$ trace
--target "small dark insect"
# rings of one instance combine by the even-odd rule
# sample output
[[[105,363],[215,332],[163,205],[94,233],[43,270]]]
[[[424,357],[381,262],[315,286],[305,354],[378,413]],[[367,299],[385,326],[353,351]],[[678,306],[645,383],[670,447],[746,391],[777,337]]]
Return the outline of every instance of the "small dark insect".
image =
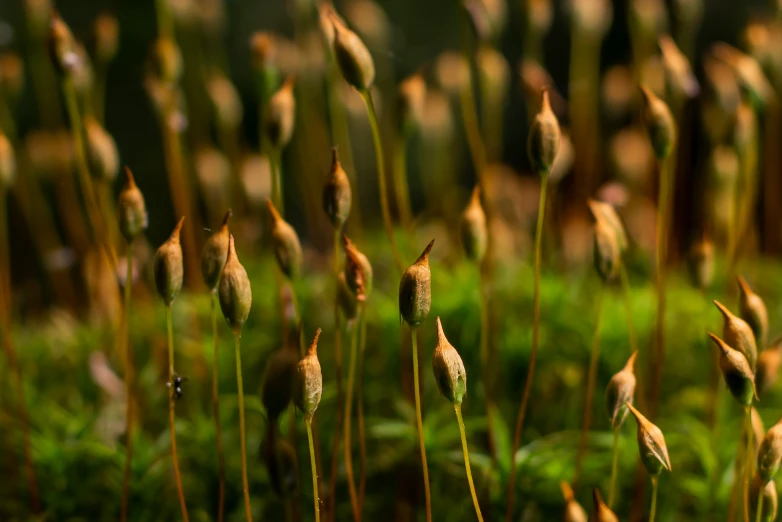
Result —
[[[183,392],[182,388],[182,384],[188,380],[188,378],[180,376],[178,373],[174,372],[173,375],[173,391],[171,395],[172,399],[175,401],[179,400],[182,396]],[[167,387],[170,388],[172,387],[172,382],[167,382]]]

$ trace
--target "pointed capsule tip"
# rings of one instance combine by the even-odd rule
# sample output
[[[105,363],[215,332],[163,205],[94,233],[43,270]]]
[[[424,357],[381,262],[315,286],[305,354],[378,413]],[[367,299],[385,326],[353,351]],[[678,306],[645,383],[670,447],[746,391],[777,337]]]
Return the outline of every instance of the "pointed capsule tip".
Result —
[[[271,200],[272,199],[267,199],[266,201],[267,205],[267,209],[268,208],[272,218],[273,223],[276,223],[282,219],[279,213]]]
[[[135,188],[136,186],[135,180],[131,170],[128,166],[124,167],[126,182],[126,187],[130,189]]]
[[[480,187],[477,183],[472,191],[471,200],[471,204],[480,204]]]
[[[743,296],[748,296],[754,294],[752,289],[747,282],[741,275],[737,275],[737,281],[740,291]]]
[[[723,304],[716,300],[713,301],[713,302],[721,312],[725,319],[729,319],[734,316],[733,315],[728,308],[723,305]]]
[[[177,241],[179,240],[182,227],[185,220],[185,216],[182,216],[177,223],[172,233],[171,238]]]
[[[233,214],[232,209],[229,208],[224,216],[222,223],[222,227],[227,227],[230,220]]]
[[[709,332],[708,334],[710,337],[715,343],[720,350],[720,351],[724,353],[728,353],[728,349],[730,348],[723,340],[713,333]]]
[[[551,111],[550,99],[549,92],[549,87],[545,85],[542,89],[541,98],[541,111]]]
[[[235,248],[235,242],[233,234],[229,234],[229,238],[228,259],[236,258],[237,256]]]
[[[436,320],[437,340],[439,344],[440,341],[445,339],[445,336],[440,317],[438,316],[437,315]]]
[[[594,505],[596,509],[603,506],[604,504],[602,497],[598,488],[593,488],[592,494],[593,498]]]
[[[315,332],[313,339],[310,344],[309,348],[308,349],[308,353],[309,355],[316,354],[317,352],[317,346],[319,338],[322,332],[322,328],[318,328]]]
[[[574,498],[574,493],[569,483],[563,480],[559,484],[563,497],[566,503],[571,502]]]
[[[421,263],[421,262],[429,264],[428,263],[428,258],[431,251],[435,242],[435,239],[432,239],[417,260],[416,263]]]
[[[625,366],[624,369],[630,372],[634,372],[634,368],[638,353],[638,351],[637,350],[632,353]]]

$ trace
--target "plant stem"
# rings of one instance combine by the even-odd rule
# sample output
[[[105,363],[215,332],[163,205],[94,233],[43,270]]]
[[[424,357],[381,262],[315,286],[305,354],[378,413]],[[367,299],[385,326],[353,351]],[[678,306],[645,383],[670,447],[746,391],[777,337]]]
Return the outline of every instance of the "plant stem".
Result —
[[[747,441],[746,450],[746,462],[744,468],[744,488],[743,492],[744,500],[744,522],[750,522],[749,507],[749,496],[750,474],[751,461],[754,455],[752,447],[753,432],[751,422],[751,417],[752,405],[746,408],[745,419],[745,426],[744,430],[746,434]],[[760,490],[758,494],[762,496],[762,490]]]
[[[244,397],[241,360],[240,339],[242,334],[238,330],[234,332],[235,355],[237,380],[238,401],[240,425],[240,433],[242,476],[244,503],[246,519],[248,522],[252,522],[252,516],[248,481],[247,470],[246,443],[245,413],[244,406]]]
[[[363,388],[364,354],[366,343],[366,314],[364,305],[361,305],[359,310],[360,332],[358,375],[357,408],[360,454],[359,489],[358,495],[359,505],[359,514],[363,513],[366,479],[366,446],[364,424],[363,393]]]
[[[484,386],[484,397],[486,410],[487,426],[487,432],[489,443],[489,451],[493,463],[496,458],[496,446],[493,415],[494,411],[491,383],[489,372],[490,367],[489,354],[489,309],[487,295],[487,284],[483,269],[479,265],[479,285],[480,317],[481,324],[480,341],[480,356],[482,371],[482,375]]]
[[[656,242],[657,307],[656,350],[654,363],[652,367],[654,372],[653,380],[651,384],[650,403],[651,420],[655,418],[657,410],[662,375],[662,371],[665,354],[665,307],[666,303],[665,288],[665,270],[667,247],[667,227],[670,199],[670,188],[671,162],[663,159],[660,163],[660,178],[659,197],[656,230],[657,235]]]
[[[360,317],[354,322],[351,334],[351,341],[349,361],[348,380],[348,384],[345,404],[344,427],[344,452],[349,491],[354,520],[358,522],[361,518],[354,478],[352,462],[351,432],[352,410],[352,404],[356,364],[356,356],[359,333],[359,327]]]
[[[169,304],[166,308],[166,313],[168,337],[169,373],[169,382],[170,386],[169,401],[169,423],[172,455],[172,459],[174,468],[175,478],[182,515],[185,522],[189,522],[188,514],[184,495],[177,453],[175,422],[175,400],[174,363],[174,350],[173,337],[172,314],[171,306]]]
[[[412,221],[412,214],[409,193],[409,189],[407,177],[407,145],[408,133],[405,128],[395,141],[393,163],[393,175],[395,199],[398,213],[403,226],[410,234],[413,230]]]
[[[762,518],[764,498],[764,492],[765,486],[762,485],[759,490],[758,494],[756,514],[756,522],[762,522]]]
[[[611,474],[608,503],[609,508],[613,508],[615,497],[616,481],[618,473],[619,440],[619,433],[620,427],[615,427],[613,431],[613,452]]]
[[[572,484],[577,484],[581,471],[586,450],[587,437],[591,421],[592,406],[600,348],[600,330],[602,311],[602,296],[604,289],[602,282],[595,300],[596,314],[592,342],[585,404],[584,418],[580,437],[575,469],[575,475]]]
[[[340,427],[344,414],[343,406],[342,365],[342,338],[341,333],[338,291],[340,267],[340,240],[341,232],[340,228],[335,228],[334,235],[334,292],[335,348],[334,353],[336,369],[337,399],[337,407],[335,425]],[[332,456],[329,486],[329,515],[333,518],[336,505],[336,476],[339,452],[340,436],[339,429],[335,429],[332,444]],[[349,485],[352,502],[355,492],[355,486],[352,479],[349,479]],[[350,450],[346,448],[346,466],[348,465],[347,458]],[[344,444],[348,444],[347,437]]]
[[[427,522],[432,522],[431,502],[427,461],[426,456],[421,405],[419,385],[417,340],[415,327],[411,327],[412,351],[414,378],[414,387],[417,427],[423,474],[425,492],[426,512],[426,518]]]
[[[404,270],[404,266],[395,238],[388,203],[384,161],[380,131],[373,101],[369,90],[364,89],[359,92],[364,100],[373,137],[377,166],[378,184],[380,195],[380,199],[385,231],[389,240],[396,265],[401,274]]]
[[[652,486],[652,497],[651,501],[650,514],[647,522],[654,522],[656,513],[656,509],[658,488],[659,476],[654,476],[651,478]]]
[[[218,352],[218,345],[217,294],[214,289],[211,294],[211,314],[213,345],[213,360],[212,393],[213,413],[215,422],[216,434],[218,465],[218,522],[222,522],[224,513],[225,487],[225,466],[222,439],[222,433],[220,421],[219,400],[219,376],[218,365],[219,361]]]
[[[127,518],[129,491],[131,474],[132,450],[133,407],[132,386],[133,368],[132,364],[129,322],[133,277],[133,255],[134,249],[133,242],[129,242],[126,257],[127,268],[124,292],[124,348],[123,352],[124,360],[124,376],[126,407],[126,455],[124,468],[121,509],[121,521],[125,522]]]
[[[545,216],[546,192],[548,176],[547,172],[541,176],[540,198],[537,221],[534,251],[534,280],[533,303],[533,322],[532,343],[528,370],[522,398],[517,417],[511,456],[506,517],[506,521],[510,522],[512,518],[515,492],[516,468],[515,456],[521,441],[521,436],[535,368],[538,344],[540,313],[540,305],[539,298],[542,232]]]
[[[320,514],[318,492],[317,468],[315,458],[315,452],[312,431],[312,417],[309,415],[305,415],[305,423],[307,431],[310,457],[313,487],[313,504],[316,522],[320,522]]]
[[[474,486],[469,460],[468,448],[464,424],[461,411],[461,403],[454,405],[454,408],[460,431],[461,438],[466,471],[468,481],[473,502],[477,517],[479,522],[483,522],[483,519]]]
[[[274,149],[269,152],[269,158],[270,160],[272,184],[271,191],[271,198],[274,205],[279,212],[280,216],[284,217],[284,205],[282,195],[280,173],[280,165],[281,155],[278,150]]]
[[[30,499],[31,511],[36,515],[40,513],[41,509],[38,489],[33,460],[29,421],[24,390],[24,384],[11,333],[11,301],[10,258],[8,257],[9,249],[7,214],[7,193],[5,189],[0,189],[0,249],[4,254],[0,268],[2,275],[0,279],[0,287],[7,296],[0,298],[0,318],[3,335],[3,342],[8,362],[16,384],[16,391],[19,410],[19,422],[22,433],[24,458]]]

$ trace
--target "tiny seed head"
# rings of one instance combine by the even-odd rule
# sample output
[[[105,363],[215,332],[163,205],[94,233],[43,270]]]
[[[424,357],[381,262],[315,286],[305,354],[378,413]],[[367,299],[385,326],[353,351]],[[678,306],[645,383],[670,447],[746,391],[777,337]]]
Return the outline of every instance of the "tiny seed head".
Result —
[[[561,481],[560,486],[566,506],[565,509],[564,522],[588,522],[588,515],[584,509],[575,498],[574,493],[570,485],[566,481]]]
[[[602,221],[611,228],[614,232],[620,252],[620,254],[625,252],[629,246],[629,239],[621,218],[613,205],[597,200],[589,199],[587,202],[591,212],[597,221]]]
[[[468,259],[477,263],[481,263],[485,255],[488,242],[487,219],[480,200],[480,190],[477,184],[473,191],[472,196],[467,206],[462,214],[460,224],[460,235],[465,254]]]
[[[666,159],[670,154],[676,142],[676,126],[672,115],[666,103],[657,96],[649,89],[642,85],[641,87],[643,98],[643,117],[648,135],[650,139],[655,156],[659,160]]]
[[[530,130],[528,141],[528,155],[531,163],[536,172],[546,178],[556,157],[560,142],[561,132],[559,123],[550,105],[548,90],[543,90],[540,112],[537,114]]]
[[[758,451],[757,464],[757,470],[764,485],[768,482],[773,480],[779,471],[782,464],[782,421],[779,421],[768,430],[760,444]]]
[[[201,256],[201,269],[203,278],[210,292],[215,290],[219,281],[222,271],[228,257],[230,237],[228,224],[233,212],[229,209],[226,213],[220,228],[209,237],[204,245]]]
[[[373,85],[375,76],[375,68],[371,54],[361,39],[352,31],[332,12],[330,18],[334,31],[333,47],[335,56],[343,77],[348,84],[360,91],[369,89]]]
[[[221,310],[227,322],[236,333],[240,332],[249,315],[252,302],[252,294],[251,285],[246,270],[240,262],[236,253],[233,235],[229,235],[228,255],[220,277],[218,294]]]
[[[14,151],[10,141],[0,129],[0,190],[7,190],[13,183],[16,176],[16,163]]]
[[[755,339],[761,343],[761,346],[765,346],[768,329],[768,313],[764,302],[760,296],[752,290],[746,281],[739,275],[737,277],[740,293],[739,308],[741,316],[750,327],[752,329]]]
[[[709,288],[713,282],[715,266],[714,253],[714,246],[710,239],[704,238],[692,244],[689,255],[688,264],[689,272],[692,283],[697,288],[704,290]]]
[[[272,354],[268,361],[262,386],[261,400],[271,423],[275,422],[286,409],[291,401],[293,389],[291,383],[294,379],[298,358],[296,350],[283,346]]]
[[[299,274],[302,262],[302,250],[298,236],[292,226],[283,220],[271,201],[267,199],[267,205],[272,218],[272,227],[271,234],[272,244],[278,265],[283,273],[290,279],[296,278]]]
[[[742,319],[734,315],[723,305],[715,299],[714,303],[720,311],[724,318],[723,333],[722,337],[726,344],[742,353],[746,359],[753,373],[756,367],[757,353],[757,349],[756,340],[752,329],[749,324]]]
[[[636,385],[636,378],[634,372],[634,366],[638,351],[634,351],[622,370],[613,375],[608,384],[606,390],[606,404],[608,415],[614,430],[620,429],[628,413],[627,404],[632,404]]]
[[[265,113],[264,130],[265,137],[274,149],[280,150],[286,146],[290,140],[294,130],[296,105],[293,88],[294,82],[292,77],[289,77],[283,84],[277,92],[273,94],[269,100]]]
[[[179,294],[181,290],[183,282],[183,255],[180,240],[180,233],[185,218],[183,216],[178,222],[170,237],[156,252],[153,263],[153,272],[156,289],[166,306],[170,306]]]
[[[663,469],[671,471],[671,466],[665,441],[662,431],[655,425],[651,422],[629,403],[625,405],[632,412],[636,419],[637,423],[637,439],[641,459],[648,473],[653,476],[659,475]]]
[[[293,398],[297,408],[303,412],[310,420],[313,416],[319,404],[322,393],[322,377],[321,366],[318,359],[317,352],[317,345],[318,339],[322,330],[318,328],[305,356],[297,363],[295,377]]]
[[[712,333],[708,334],[715,343],[720,351],[720,368],[727,386],[731,393],[738,403],[745,407],[751,406],[753,398],[757,397],[754,379],[754,374],[745,356],[739,351],[733,348],[724,341]]]
[[[755,377],[758,394],[762,394],[769,389],[774,386],[778,378],[780,366],[782,365],[782,353],[780,353],[780,346],[782,346],[782,338],[778,338],[770,344],[772,345],[761,351],[758,357]]]
[[[594,226],[594,245],[593,252],[595,268],[604,282],[608,282],[614,279],[618,272],[619,264],[621,263],[619,246],[616,235],[613,229],[603,221],[597,220]]]
[[[419,72],[410,76],[401,82],[398,89],[398,95],[397,100],[401,133],[418,127],[423,120],[425,111],[427,89],[425,80]]]
[[[436,320],[437,338],[437,342],[433,357],[432,364],[436,382],[442,395],[455,405],[461,404],[463,398],[466,393],[466,371],[462,359],[456,350],[447,339],[444,333],[439,316]]]
[[[117,53],[119,45],[119,24],[116,17],[107,13],[103,13],[96,18],[94,26],[95,38],[95,53],[98,61],[106,64],[112,61]]]
[[[70,75],[79,64],[80,59],[78,54],[77,45],[69,28],[59,15],[55,12],[52,16],[49,27],[48,40],[48,45],[49,53],[56,71],[62,76]]]
[[[125,167],[126,181],[124,186],[119,195],[118,201],[119,225],[120,230],[125,240],[129,243],[145,231],[148,225],[148,216],[143,195],[137,186],[130,168]]]
[[[349,180],[347,175],[339,161],[336,146],[332,150],[332,161],[329,175],[326,181],[323,191],[323,207],[333,226],[340,231],[349,217],[352,201],[352,193]]]
[[[175,41],[167,37],[160,37],[155,41],[152,53],[152,71],[158,80],[168,83],[176,83],[181,77],[183,70],[183,60],[181,52]]]
[[[593,492],[593,510],[587,522],[619,522],[619,520],[615,513],[605,504],[598,489],[594,487]]]
[[[428,257],[434,243],[433,239],[427,246],[417,261],[404,272],[401,278],[399,288],[399,310],[402,317],[410,326],[416,327],[428,316],[431,305],[431,275]]]
[[[371,292],[373,283],[373,269],[367,257],[360,251],[355,246],[346,235],[343,234],[343,244],[346,256],[345,260],[344,277],[347,285],[350,290],[358,300],[363,301],[368,297]]]
[[[119,155],[115,141],[111,135],[98,122],[95,118],[89,116],[84,119],[84,126],[86,138],[86,145],[91,174],[99,179],[111,182],[115,179],[119,170]]]
[[[778,503],[778,496],[776,488],[776,484],[772,481],[765,483],[757,472],[753,476],[751,485],[750,498],[750,513],[756,513],[760,490],[762,485],[763,497],[763,503],[761,517],[757,520],[760,522],[772,522],[777,519]]]

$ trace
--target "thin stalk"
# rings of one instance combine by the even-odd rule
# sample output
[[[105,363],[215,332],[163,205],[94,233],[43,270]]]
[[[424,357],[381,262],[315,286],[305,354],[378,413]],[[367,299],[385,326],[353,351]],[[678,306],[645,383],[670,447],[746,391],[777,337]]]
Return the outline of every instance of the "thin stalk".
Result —
[[[224,513],[225,487],[225,467],[220,418],[219,403],[218,363],[219,359],[218,354],[218,331],[217,308],[217,295],[216,291],[212,291],[211,298],[211,314],[213,345],[213,364],[212,387],[212,395],[213,413],[215,422],[218,464],[218,522],[222,522]]]
[[[461,411],[461,403],[454,405],[454,408],[460,431],[465,465],[467,477],[473,502],[477,517],[479,522],[483,522],[483,519],[474,486],[469,460],[468,448],[464,424]]]
[[[619,441],[619,426],[613,429],[613,452],[611,473],[608,503],[609,508],[613,508],[615,496],[616,482],[618,471]]]
[[[353,393],[356,367],[356,356],[359,333],[359,319],[354,324],[352,329],[349,362],[348,379],[348,383],[345,406],[344,425],[344,450],[345,462],[351,505],[353,512],[354,520],[357,522],[361,519],[356,488],[354,478],[352,462],[351,430]]]
[[[394,145],[393,168],[394,191],[397,210],[399,214],[400,220],[404,228],[409,234],[413,232],[412,219],[412,213],[409,195],[409,187],[407,177],[407,148],[408,132],[405,128],[397,138]]]
[[[284,208],[281,185],[280,172],[281,153],[276,149],[269,152],[269,157],[270,161],[272,182],[271,193],[272,202],[277,209],[280,215],[284,217]]]
[[[656,513],[656,509],[658,488],[659,476],[655,476],[651,478],[652,486],[652,495],[650,511],[648,522],[654,522]]]
[[[746,462],[744,468],[744,487],[743,491],[744,501],[744,522],[750,522],[749,507],[749,495],[750,475],[751,461],[754,455],[752,448],[753,431],[751,424],[751,415],[752,407],[750,406],[746,408],[745,419],[745,426],[744,430],[746,434],[747,441],[746,450]],[[762,490],[760,490],[758,495],[762,496]]]
[[[670,193],[671,162],[665,160],[660,163],[660,180],[658,209],[656,227],[656,258],[655,262],[657,279],[656,289],[657,293],[657,310],[656,345],[655,360],[652,366],[654,373],[650,397],[650,409],[652,419],[656,416],[665,350],[665,308],[666,304],[665,287],[665,270],[667,247],[667,226],[671,194]]]
[[[126,257],[127,268],[124,292],[124,348],[123,352],[125,373],[124,377],[126,406],[126,455],[124,468],[121,509],[121,522],[125,522],[127,518],[129,491],[131,473],[132,451],[133,407],[132,387],[133,367],[131,353],[130,330],[129,326],[131,297],[132,291],[133,243],[129,241]]]
[[[487,426],[487,432],[489,443],[489,450],[493,466],[496,457],[496,445],[494,425],[494,409],[490,375],[489,372],[490,367],[489,340],[489,323],[490,321],[488,300],[486,295],[488,286],[484,272],[479,266],[479,289],[481,329],[480,334],[480,357],[483,377],[484,389],[484,397],[486,410]]]
[[[317,468],[316,464],[312,430],[312,417],[308,414],[305,418],[305,423],[307,431],[309,448],[313,488],[313,503],[315,518],[316,522],[320,522],[320,514],[318,492]]]
[[[241,361],[240,339],[241,335],[240,331],[235,331],[234,336],[237,381],[238,401],[240,424],[240,433],[242,476],[244,503],[246,519],[248,522],[252,522],[252,516],[248,481],[247,468],[245,422],[244,397]]]
[[[426,457],[422,415],[419,385],[418,364],[418,354],[417,345],[416,328],[411,328],[413,366],[414,376],[414,390],[416,411],[417,427],[423,474],[425,492],[426,512],[426,518],[427,522],[432,522],[431,499],[429,483],[427,460]]]
[[[171,305],[166,306],[166,313],[168,337],[169,377],[170,388],[169,399],[169,425],[171,442],[172,458],[179,501],[184,522],[189,522],[189,519],[184,494],[181,477],[177,452],[175,422],[175,400],[174,363],[174,352],[173,335],[172,316]]]
[[[93,98],[93,112],[96,120],[103,126],[105,122],[105,109],[106,87],[106,64],[100,64],[96,67],[94,79],[94,86],[92,90]]]
[[[360,331],[358,374],[357,409],[360,455],[359,488],[358,496],[359,502],[359,514],[363,513],[363,509],[366,483],[366,445],[364,423],[363,394],[363,388],[364,354],[366,343],[366,318],[364,305],[360,305],[359,311]]]
[[[535,368],[538,344],[540,313],[540,295],[539,297],[542,232],[545,218],[546,193],[548,172],[541,176],[540,198],[537,221],[534,251],[534,280],[533,303],[533,323],[532,342],[529,365],[523,394],[517,417],[510,463],[510,471],[506,517],[507,522],[511,522],[515,497],[516,467],[515,456],[521,441],[521,436]]]
[[[628,335],[628,339],[630,346],[630,353],[634,353],[638,350],[637,339],[635,331],[631,297],[631,290],[629,278],[625,262],[622,259],[619,265],[619,274],[623,300],[626,313],[626,323]],[[636,393],[637,398],[640,406],[645,408],[645,402],[646,396],[642,393]],[[642,390],[643,381],[640,379],[644,376],[637,376],[637,389]],[[612,505],[609,502],[609,507]]]
[[[166,0],[155,0],[156,12],[156,16],[158,27],[158,37],[172,37],[174,33],[174,26],[172,16],[168,8]]]
[[[1,266],[2,274],[0,278],[0,286],[7,295],[4,299],[0,299],[0,321],[2,321],[3,341],[6,354],[16,385],[16,390],[19,412],[19,422],[22,433],[24,457],[31,509],[34,514],[39,514],[41,510],[39,494],[33,461],[29,422],[24,390],[24,384],[11,333],[11,300],[10,259],[4,258]],[[7,257],[9,250],[7,215],[7,193],[4,189],[0,191],[0,247]]]
[[[573,484],[577,483],[580,475],[586,450],[586,445],[587,437],[591,422],[592,405],[594,393],[598,360],[600,351],[600,331],[602,311],[602,295],[604,290],[602,282],[596,298],[596,315],[591,350],[585,405],[584,418],[580,437],[575,469],[575,475],[573,480]]]
[[[389,210],[384,161],[380,131],[374,104],[369,90],[364,89],[359,92],[364,100],[373,137],[377,166],[378,184],[380,195],[380,199],[385,231],[389,240],[396,265],[401,274],[404,270],[404,265],[395,238]]]
[[[335,348],[334,353],[336,368],[337,397],[336,426],[341,426],[344,413],[343,407],[342,364],[342,342],[338,291],[340,267],[340,242],[341,230],[336,228],[334,232],[334,281],[335,285],[334,304],[335,336]],[[329,487],[329,501],[330,515],[332,519],[336,508],[336,476],[339,452],[340,436],[339,430],[335,428],[332,445],[332,456]],[[350,478],[349,485],[352,503],[355,492],[354,482]],[[348,464],[347,459],[349,455],[349,449],[346,449],[346,467]],[[350,439],[346,438],[345,442],[346,446]]]
[[[485,184],[484,171],[486,164],[486,152],[479,128],[477,110],[471,88],[467,83],[460,91],[460,105],[466,137],[477,179],[478,179],[482,192],[487,188]]]
[[[97,196],[99,208],[104,223],[118,223],[111,195],[111,187],[108,181],[102,180],[98,182],[97,191]],[[112,251],[118,243],[118,228],[113,226],[106,226],[106,240]]]
[[[762,522],[762,517],[764,498],[764,486],[759,489],[757,504],[756,515],[756,522]]]

